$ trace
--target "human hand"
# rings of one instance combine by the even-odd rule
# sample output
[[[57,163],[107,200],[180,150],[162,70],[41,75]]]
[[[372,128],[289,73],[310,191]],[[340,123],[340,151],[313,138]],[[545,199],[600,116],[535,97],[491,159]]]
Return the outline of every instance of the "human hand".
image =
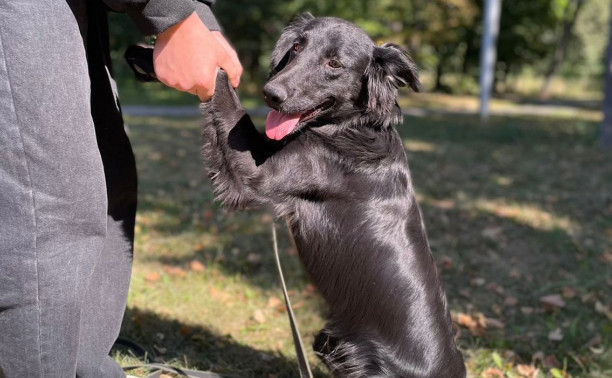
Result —
[[[158,35],[153,54],[154,67],[157,78],[163,83],[178,90],[188,92],[196,95],[204,102],[214,95],[216,75],[220,67],[227,72],[231,85],[236,88],[239,84],[242,67],[235,52],[219,31],[210,32],[194,11],[189,17]]]

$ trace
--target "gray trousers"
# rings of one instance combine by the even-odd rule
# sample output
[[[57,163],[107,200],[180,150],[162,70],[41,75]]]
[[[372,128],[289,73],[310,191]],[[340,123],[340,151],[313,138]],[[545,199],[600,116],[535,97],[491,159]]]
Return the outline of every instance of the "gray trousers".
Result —
[[[118,334],[125,306],[131,271],[134,220],[136,205],[136,178],[133,154],[124,130],[120,110],[114,94],[108,56],[106,14],[96,1],[20,0],[0,0],[0,377],[124,377],[123,372],[107,354]]]

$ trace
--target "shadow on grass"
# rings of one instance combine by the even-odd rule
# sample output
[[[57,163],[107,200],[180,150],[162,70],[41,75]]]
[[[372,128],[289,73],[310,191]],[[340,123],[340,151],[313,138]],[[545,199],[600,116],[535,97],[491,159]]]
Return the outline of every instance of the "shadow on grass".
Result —
[[[282,378],[299,377],[297,361],[270,350],[261,350],[241,344],[229,336],[208,328],[181,323],[172,319],[167,319],[155,313],[142,311],[136,308],[128,308],[125,315],[120,336],[136,342],[158,358],[156,362],[171,364],[175,363],[182,367],[213,372],[246,378],[251,377],[256,378],[272,376]],[[315,367],[313,374],[317,377],[326,377],[327,373],[321,371]]]

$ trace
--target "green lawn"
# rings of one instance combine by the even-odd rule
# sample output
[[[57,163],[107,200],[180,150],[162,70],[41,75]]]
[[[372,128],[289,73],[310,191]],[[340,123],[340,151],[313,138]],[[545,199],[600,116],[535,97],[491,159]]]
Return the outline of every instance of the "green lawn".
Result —
[[[612,156],[597,151],[597,120],[588,114],[581,118],[559,117],[492,118],[488,125],[468,116],[408,117],[399,130],[405,141],[408,159],[430,238],[459,332],[458,342],[473,377],[612,377]],[[122,334],[154,351],[159,361],[180,366],[234,374],[241,377],[297,377],[297,365],[271,250],[270,215],[264,212],[227,213],[213,199],[212,190],[201,165],[199,120],[148,117],[126,118],[137,158],[140,184],[133,279]],[[324,304],[306,278],[281,222],[279,226],[282,257],[295,310],[306,345],[323,324]],[[311,355],[316,377],[328,377],[328,371]],[[123,352],[115,357],[125,365],[131,360]],[[540,298],[551,295],[547,305]]]

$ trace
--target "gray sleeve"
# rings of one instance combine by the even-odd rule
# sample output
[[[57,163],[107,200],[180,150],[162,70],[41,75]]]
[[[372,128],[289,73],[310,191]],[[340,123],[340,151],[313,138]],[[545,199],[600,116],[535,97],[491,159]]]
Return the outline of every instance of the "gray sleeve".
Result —
[[[202,20],[205,25],[211,30],[219,30],[220,28],[210,8],[215,0],[204,0],[200,1],[186,0],[103,0],[112,10],[127,13],[134,22],[140,31],[145,35],[155,35],[162,32],[186,18],[195,11]]]

